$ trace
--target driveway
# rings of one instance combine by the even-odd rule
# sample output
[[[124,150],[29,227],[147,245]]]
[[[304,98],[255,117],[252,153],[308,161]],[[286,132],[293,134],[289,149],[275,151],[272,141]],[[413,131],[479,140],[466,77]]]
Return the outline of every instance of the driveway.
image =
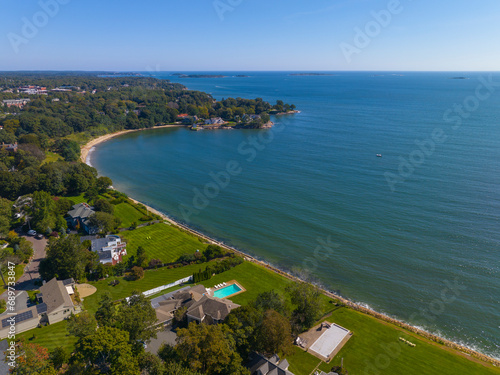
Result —
[[[36,239],[31,236],[22,236],[26,239],[33,244],[33,248],[34,252],[33,256],[29,264],[25,267],[23,275],[17,280],[15,288],[16,292],[16,306],[17,304],[17,297],[19,296],[19,292],[23,291],[39,289],[34,284],[35,281],[40,278],[39,269],[39,265],[42,259],[44,259],[46,255],[45,249],[47,244],[47,240],[45,238],[41,239]],[[6,300],[8,295],[7,289],[5,289],[3,293],[0,295],[0,299]]]
[[[159,349],[163,343],[170,344],[168,345],[175,346],[176,344],[176,340],[177,336],[176,332],[171,329],[171,327],[167,327],[165,330],[157,332],[157,338],[150,341],[147,345],[146,351],[156,355]]]

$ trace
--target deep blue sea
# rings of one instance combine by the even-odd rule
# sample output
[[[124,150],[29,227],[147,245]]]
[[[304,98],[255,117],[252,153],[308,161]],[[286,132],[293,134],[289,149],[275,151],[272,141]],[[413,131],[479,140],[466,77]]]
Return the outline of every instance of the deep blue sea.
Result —
[[[185,129],[167,129],[139,132],[118,137],[100,145],[92,155],[91,161],[101,174],[112,178],[115,187],[189,225],[270,263],[314,281],[357,302],[493,356],[500,357],[500,87],[500,74],[476,73],[333,73],[327,76],[293,76],[286,72],[225,72],[226,78],[181,78],[165,73],[154,73],[156,77],[182,83],[189,88],[210,93],[217,99],[230,97],[261,98],[274,103],[278,99],[295,104],[302,113],[274,118],[276,126],[269,130],[226,130],[193,132]],[[451,79],[459,75],[468,79]]]

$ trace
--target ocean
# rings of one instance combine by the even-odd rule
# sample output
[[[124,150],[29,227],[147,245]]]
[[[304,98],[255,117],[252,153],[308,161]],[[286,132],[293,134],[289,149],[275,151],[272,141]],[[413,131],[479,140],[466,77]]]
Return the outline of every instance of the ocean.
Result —
[[[182,128],[153,130],[123,135],[97,146],[90,158],[100,174],[112,177],[114,187],[188,225],[273,265],[315,282],[356,302],[500,359],[500,196],[500,75],[496,73],[445,73],[333,72],[328,75],[298,76],[285,72],[223,72],[224,78],[183,78],[160,72],[151,75],[183,84],[190,89],[208,92],[218,99],[230,97],[261,98],[274,103],[276,99],[295,104],[302,113],[272,118],[277,126],[268,130],[222,130],[193,132]]]

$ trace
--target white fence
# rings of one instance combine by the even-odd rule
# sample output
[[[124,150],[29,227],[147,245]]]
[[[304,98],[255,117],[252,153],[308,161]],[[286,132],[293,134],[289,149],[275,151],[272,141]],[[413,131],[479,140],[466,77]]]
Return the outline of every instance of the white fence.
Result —
[[[147,297],[155,294],[180,284],[188,282],[192,280],[192,276],[190,276],[176,281],[172,283],[155,288],[147,291],[143,292],[143,295]]]

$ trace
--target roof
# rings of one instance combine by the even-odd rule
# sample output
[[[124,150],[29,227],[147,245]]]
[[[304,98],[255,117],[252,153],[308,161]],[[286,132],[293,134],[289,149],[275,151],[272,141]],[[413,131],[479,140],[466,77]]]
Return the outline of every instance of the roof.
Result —
[[[87,218],[94,213],[94,212],[87,203],[81,203],[80,204],[74,205],[70,211],[67,214],[73,218],[80,218],[82,219]]]
[[[250,354],[250,361],[247,366],[249,369],[251,375],[294,375],[288,370],[289,364],[286,359],[280,362],[280,358],[276,355],[274,355],[270,358],[267,358],[261,354],[255,353]]]
[[[229,300],[222,299],[206,296],[208,295],[203,295],[200,300],[193,303],[188,307],[187,314],[192,317],[201,320],[207,315],[211,317],[212,319],[220,321],[224,320],[231,311],[231,310],[240,306]]]
[[[116,241],[122,239],[118,236],[114,235],[109,235],[103,238],[95,238],[91,240],[91,250],[99,252],[100,251],[105,247],[110,246]]]
[[[100,251],[98,252],[99,260],[105,260],[112,259],[112,257],[111,250],[108,250],[104,251]]]
[[[175,299],[179,299],[184,301],[192,299],[195,301],[199,301],[204,294],[206,293],[206,288],[202,285],[197,285],[187,289],[185,288],[180,290],[175,293],[174,292],[173,298]]]
[[[183,291],[191,288],[189,287],[185,287],[181,289],[173,292],[168,293],[158,297],[151,299],[151,303],[152,307],[156,309],[157,308],[160,306],[160,302],[165,301],[169,299],[172,299],[175,294],[181,291]]]
[[[62,281],[58,281],[55,277],[53,279],[46,283],[40,287],[40,291],[42,294],[42,298],[43,302],[47,305],[47,313],[49,314],[58,309],[62,307],[74,307],[73,303]]]
[[[11,325],[10,323],[10,319],[14,318],[15,323],[17,324],[22,322],[31,320],[36,319],[38,322],[38,315],[36,306],[32,306],[32,307],[19,311],[16,315],[12,315],[8,316],[1,320],[1,327],[2,329]]]

